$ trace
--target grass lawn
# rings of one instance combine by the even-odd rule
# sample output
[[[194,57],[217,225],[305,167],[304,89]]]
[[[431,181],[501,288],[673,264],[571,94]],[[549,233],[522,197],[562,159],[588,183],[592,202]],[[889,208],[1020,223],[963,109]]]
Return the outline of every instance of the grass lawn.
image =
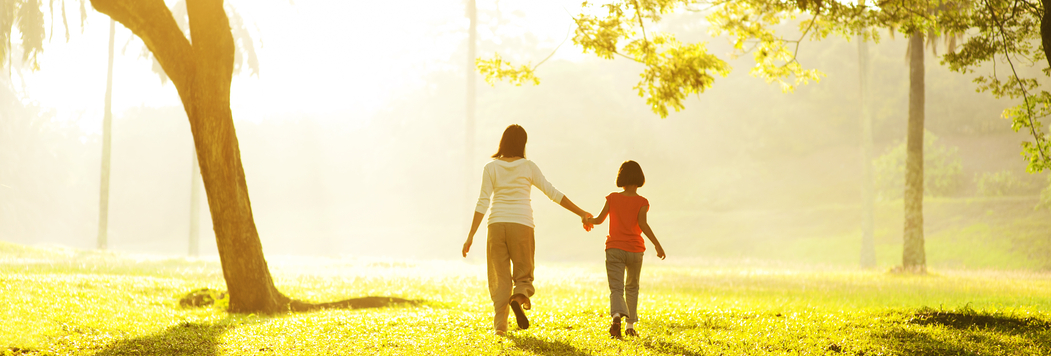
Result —
[[[1051,274],[1046,272],[937,270],[926,276],[895,275],[881,272],[742,261],[648,259],[643,269],[639,337],[612,341],[608,336],[608,294],[602,265],[539,263],[529,330],[512,330],[505,338],[492,333],[484,266],[460,261],[429,261],[299,258],[272,256],[269,260],[278,288],[295,298],[324,301],[371,295],[400,297],[424,301],[416,306],[271,315],[231,315],[217,307],[181,308],[177,299],[196,288],[225,289],[219,264],[213,260],[163,259],[155,257],[54,249],[35,249],[0,242],[0,354],[63,355],[326,355],[330,354],[653,355],[1051,355]]]

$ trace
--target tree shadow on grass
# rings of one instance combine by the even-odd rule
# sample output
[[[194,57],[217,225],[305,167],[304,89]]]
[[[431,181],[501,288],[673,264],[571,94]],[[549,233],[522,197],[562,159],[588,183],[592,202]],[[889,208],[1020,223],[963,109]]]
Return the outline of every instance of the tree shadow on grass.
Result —
[[[648,349],[661,353],[666,354],[689,356],[699,356],[706,355],[692,350],[683,345],[654,339],[648,339],[643,341],[643,345]]]
[[[300,312],[315,311],[329,309],[353,309],[376,308],[388,307],[402,305],[408,306],[419,305],[425,301],[419,300],[410,300],[396,297],[374,296],[367,296],[365,297],[352,298],[339,301],[318,303],[296,300],[291,300],[289,304],[289,310],[296,312]]]
[[[557,355],[580,356],[590,356],[590,354],[584,352],[565,342],[559,341],[553,341],[540,339],[529,335],[517,335],[509,334],[509,339],[513,340],[518,348],[532,352],[541,355]]]
[[[185,322],[171,327],[159,333],[141,337],[121,340],[96,353],[95,356],[140,355],[217,355],[218,338],[227,330],[242,323],[240,319],[228,318],[215,323],[191,323]]]
[[[135,338],[120,340],[93,355],[99,356],[140,355],[198,355],[209,356],[218,354],[219,339],[223,333],[235,327],[263,322],[275,318],[293,315],[293,313],[285,313],[258,317],[242,317],[230,316],[220,321],[212,323],[195,323],[185,322],[168,328],[161,332],[151,335]],[[405,304],[416,305],[423,301],[411,301],[398,298],[384,297],[363,297],[328,303],[319,303],[308,305],[300,305],[302,311],[316,311],[324,309],[350,309],[379,308]],[[261,348],[260,353],[268,350]],[[296,309],[290,308],[295,313]]]
[[[943,327],[958,335],[949,342],[933,337],[931,333],[916,330],[896,329],[876,337],[885,341],[885,345],[907,354],[968,355],[984,354],[983,349],[1010,349],[1019,346],[1004,343],[1002,339],[995,337],[995,334],[1025,339],[1039,350],[1038,354],[1051,354],[1051,322],[1035,318],[1023,317],[1015,317],[993,314],[983,314],[967,309],[957,312],[952,312],[925,310],[917,312],[908,323],[914,325]]]
[[[1051,329],[1051,322],[1035,318],[1018,318],[1009,316],[980,314],[976,312],[967,311],[959,312],[927,311],[920,311],[910,322],[911,324],[924,325],[940,325],[959,330],[967,330],[978,329],[1013,334],[1021,334],[1035,330],[1046,330]]]

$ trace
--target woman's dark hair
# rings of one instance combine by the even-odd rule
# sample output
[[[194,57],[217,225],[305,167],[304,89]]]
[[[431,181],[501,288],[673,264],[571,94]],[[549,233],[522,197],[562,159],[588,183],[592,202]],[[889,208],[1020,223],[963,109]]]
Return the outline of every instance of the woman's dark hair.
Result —
[[[616,181],[617,187],[624,187],[630,185],[635,185],[639,187],[643,186],[645,182],[645,177],[640,165],[634,161],[630,160],[623,163],[620,167]]]
[[[520,157],[525,158],[525,147],[527,140],[527,133],[520,125],[512,124],[506,128],[500,141],[498,151],[491,158],[512,157]]]

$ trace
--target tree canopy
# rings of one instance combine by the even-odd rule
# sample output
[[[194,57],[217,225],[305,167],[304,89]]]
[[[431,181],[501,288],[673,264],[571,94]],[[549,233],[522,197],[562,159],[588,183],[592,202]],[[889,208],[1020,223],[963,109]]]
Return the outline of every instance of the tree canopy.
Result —
[[[1023,153],[1031,173],[1051,168],[1051,144],[1041,119],[1051,114],[1051,93],[1041,88],[1040,77],[1051,75],[1047,63],[1049,46],[1045,44],[1051,39],[1051,21],[1044,21],[1045,9],[1043,2],[1031,0],[876,1],[871,4],[812,0],[617,0],[599,5],[584,1],[581,12],[573,17],[575,25],[573,43],[583,51],[604,59],[622,57],[645,65],[635,89],[657,115],[663,118],[669,114],[669,108],[682,111],[684,98],[692,94],[699,94],[714,85],[716,75],[725,76],[731,69],[723,59],[708,52],[705,43],[682,43],[672,34],[653,30],[665,15],[677,12],[692,12],[701,14],[711,36],[727,36],[735,51],[730,57],[751,54],[755,62],[749,73],[769,83],[777,83],[784,92],[791,92],[799,85],[819,81],[823,75],[817,68],[808,68],[797,61],[798,50],[805,41],[823,39],[831,35],[879,42],[882,30],[889,35],[923,33],[929,46],[943,40],[947,46],[941,62],[954,71],[968,74],[982,71],[974,80],[979,91],[1023,101],[1018,105],[1004,110],[1003,115],[1016,131],[1027,131],[1034,141],[1022,143]],[[513,65],[496,54],[492,58],[476,60],[478,69],[490,84],[497,80],[506,80],[516,85],[527,83],[540,84],[533,65]],[[1038,67],[1042,75],[1032,76],[1033,70],[1023,71],[1022,67]],[[1007,64],[1007,73],[996,64]]]

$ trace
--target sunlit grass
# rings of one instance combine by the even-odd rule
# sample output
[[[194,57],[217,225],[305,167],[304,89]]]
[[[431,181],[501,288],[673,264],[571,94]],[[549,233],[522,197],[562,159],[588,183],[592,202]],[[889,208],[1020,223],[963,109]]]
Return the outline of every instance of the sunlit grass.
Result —
[[[935,270],[928,276],[895,275],[879,271],[847,270],[751,261],[677,260],[646,263],[642,278],[639,338],[612,341],[607,334],[608,293],[602,265],[540,263],[536,273],[537,293],[530,316],[534,326],[527,330],[513,330],[505,338],[492,333],[484,266],[458,261],[409,261],[347,258],[331,259],[271,257],[269,261],[279,288],[295,298],[323,301],[370,295],[394,296],[425,301],[417,306],[272,315],[236,315],[212,307],[180,308],[177,299],[195,288],[225,288],[217,261],[162,259],[106,253],[34,249],[0,243],[0,321],[0,353],[111,355],[372,354],[648,355],[825,354],[868,355],[955,354],[1030,355],[1051,353],[1051,277],[1048,273]]]

